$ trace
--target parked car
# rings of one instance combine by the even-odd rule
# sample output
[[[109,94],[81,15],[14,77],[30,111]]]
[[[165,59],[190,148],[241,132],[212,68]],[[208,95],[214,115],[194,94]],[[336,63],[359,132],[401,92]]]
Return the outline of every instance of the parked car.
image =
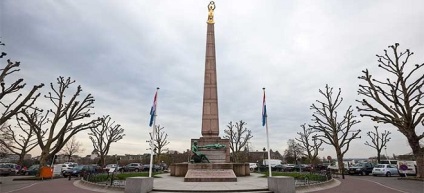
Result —
[[[143,171],[144,168],[142,164],[140,163],[130,163],[120,169],[121,172],[136,172]]]
[[[161,167],[159,165],[153,164],[153,168],[152,171],[155,172],[162,170],[161,169]],[[150,167],[150,164],[144,164],[143,167],[142,171],[149,171]]]
[[[108,171],[112,168],[115,168],[114,172],[120,171],[121,169],[121,167],[117,164],[107,164],[103,169],[103,171],[108,172],[110,172]]]
[[[67,163],[63,163],[65,164],[62,164],[61,169],[62,174],[64,171],[69,170],[76,166],[77,165]]]
[[[368,174],[372,173],[374,166],[372,163],[364,162],[360,163],[358,163],[354,165],[349,168],[348,173],[351,175],[357,174],[362,175],[370,175]]]
[[[257,163],[249,163],[249,167],[251,171],[253,171],[258,167]]]
[[[28,168],[25,172],[25,175],[29,175],[33,176],[37,174],[39,171],[39,165],[37,164],[35,165],[33,165]]]
[[[9,165],[2,163],[0,163],[0,176],[7,176],[12,174],[12,169]]]
[[[385,175],[383,176],[389,177],[393,175],[399,175],[399,173],[398,168],[393,165],[389,164],[378,164],[373,168],[372,173],[372,175],[374,176],[381,175]]]
[[[7,165],[10,169],[11,167],[11,171],[10,175],[14,175],[18,174],[19,170],[20,172],[21,167],[20,165],[13,163],[1,163]]]
[[[77,177],[82,175],[96,173],[96,167],[91,165],[79,165],[72,168],[73,169],[66,170],[61,174],[65,177],[73,176],[77,176]]]
[[[280,171],[280,172],[284,170],[284,166],[281,164],[277,164],[279,165],[276,165],[272,167],[271,168],[272,171]]]
[[[293,164],[287,164],[283,165],[283,171],[287,172],[291,172],[294,171],[295,165]]]

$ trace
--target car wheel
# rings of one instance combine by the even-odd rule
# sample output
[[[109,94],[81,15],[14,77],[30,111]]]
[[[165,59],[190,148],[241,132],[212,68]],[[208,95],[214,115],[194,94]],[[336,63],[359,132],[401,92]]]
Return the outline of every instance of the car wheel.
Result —
[[[139,172],[139,169],[135,169],[135,172]]]
[[[373,174],[373,176],[378,176],[375,174]]]
[[[391,173],[389,172],[387,172],[386,175],[386,177],[391,177]]]
[[[366,174],[368,177],[369,173],[370,172],[365,172],[365,176]]]

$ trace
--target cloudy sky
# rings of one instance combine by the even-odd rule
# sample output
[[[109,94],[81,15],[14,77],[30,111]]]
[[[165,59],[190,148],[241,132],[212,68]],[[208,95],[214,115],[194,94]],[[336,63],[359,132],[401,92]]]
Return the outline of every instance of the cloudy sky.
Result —
[[[2,0],[0,4],[0,37],[6,46],[1,48],[13,60],[21,61],[21,71],[13,76],[24,78],[29,87],[39,83],[45,83],[42,93],[49,92],[48,84],[55,81],[58,76],[70,77],[76,81],[83,89],[83,97],[90,92],[95,98],[95,116],[109,115],[126,130],[124,139],[112,145],[110,154],[141,154],[147,152],[150,128],[148,127],[149,113],[156,87],[160,87],[157,123],[164,127],[170,142],[169,149],[183,151],[190,147],[190,138],[200,138],[206,36],[207,0],[198,0],[94,1],[79,0],[67,1],[39,0],[30,1],[16,0]],[[344,99],[340,112],[344,112],[349,105],[357,106],[359,77],[363,69],[369,69],[372,74],[378,75],[383,72],[377,67],[376,54],[383,54],[383,50],[397,42],[402,50],[409,48],[416,53],[410,60],[410,65],[424,62],[424,2],[419,0],[413,1],[370,1],[366,0],[352,1],[331,0],[327,1],[235,0],[216,0],[215,21],[220,129],[221,136],[228,122],[243,120],[253,135],[251,146],[255,151],[267,146],[265,130],[261,125],[262,86],[266,87],[267,95],[268,119],[271,149],[284,152],[288,140],[297,137],[303,123],[310,123],[312,112],[309,108],[317,99],[323,99],[318,91],[328,84],[336,89],[341,88]],[[367,157],[376,155],[375,150],[363,144],[369,138],[365,135],[375,124],[366,119],[357,118],[363,121],[352,129],[362,129],[362,138],[352,143],[351,148],[345,157]],[[380,125],[380,129],[387,129],[393,133],[387,148],[388,155],[411,152],[405,137],[390,125]],[[94,150],[85,132],[78,134],[78,139],[85,147],[84,156]],[[326,146],[320,156],[335,155],[333,147]],[[47,108],[48,103],[40,98],[38,105]],[[37,148],[32,152],[35,156],[40,152]],[[420,126],[417,130],[421,133],[424,129]]]

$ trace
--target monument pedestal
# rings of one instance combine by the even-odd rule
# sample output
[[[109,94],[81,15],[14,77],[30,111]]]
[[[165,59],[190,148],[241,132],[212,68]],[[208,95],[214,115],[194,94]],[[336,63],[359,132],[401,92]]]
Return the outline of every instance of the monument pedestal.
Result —
[[[237,178],[233,170],[233,164],[229,163],[197,163],[195,164],[188,164],[188,170],[186,176],[185,174],[184,182],[236,182]]]
[[[199,139],[191,139],[191,143],[192,145],[194,141],[198,141],[198,146],[203,146],[211,144],[220,144],[225,145],[225,148],[219,149],[213,149],[201,148],[199,151],[203,153],[208,158],[211,163],[229,163],[230,161],[230,157],[229,140],[227,139],[222,139],[219,137],[202,137]]]

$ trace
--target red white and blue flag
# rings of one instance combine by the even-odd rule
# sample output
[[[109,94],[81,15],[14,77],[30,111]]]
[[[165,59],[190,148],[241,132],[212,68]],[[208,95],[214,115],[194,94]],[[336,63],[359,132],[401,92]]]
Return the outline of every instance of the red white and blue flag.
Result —
[[[153,104],[151,108],[150,115],[151,115],[149,124],[150,128],[153,124],[156,113],[157,99],[157,90],[154,97],[154,99]]]
[[[264,89],[263,101],[262,112],[262,126],[265,126],[267,117],[266,106],[265,91]]]

